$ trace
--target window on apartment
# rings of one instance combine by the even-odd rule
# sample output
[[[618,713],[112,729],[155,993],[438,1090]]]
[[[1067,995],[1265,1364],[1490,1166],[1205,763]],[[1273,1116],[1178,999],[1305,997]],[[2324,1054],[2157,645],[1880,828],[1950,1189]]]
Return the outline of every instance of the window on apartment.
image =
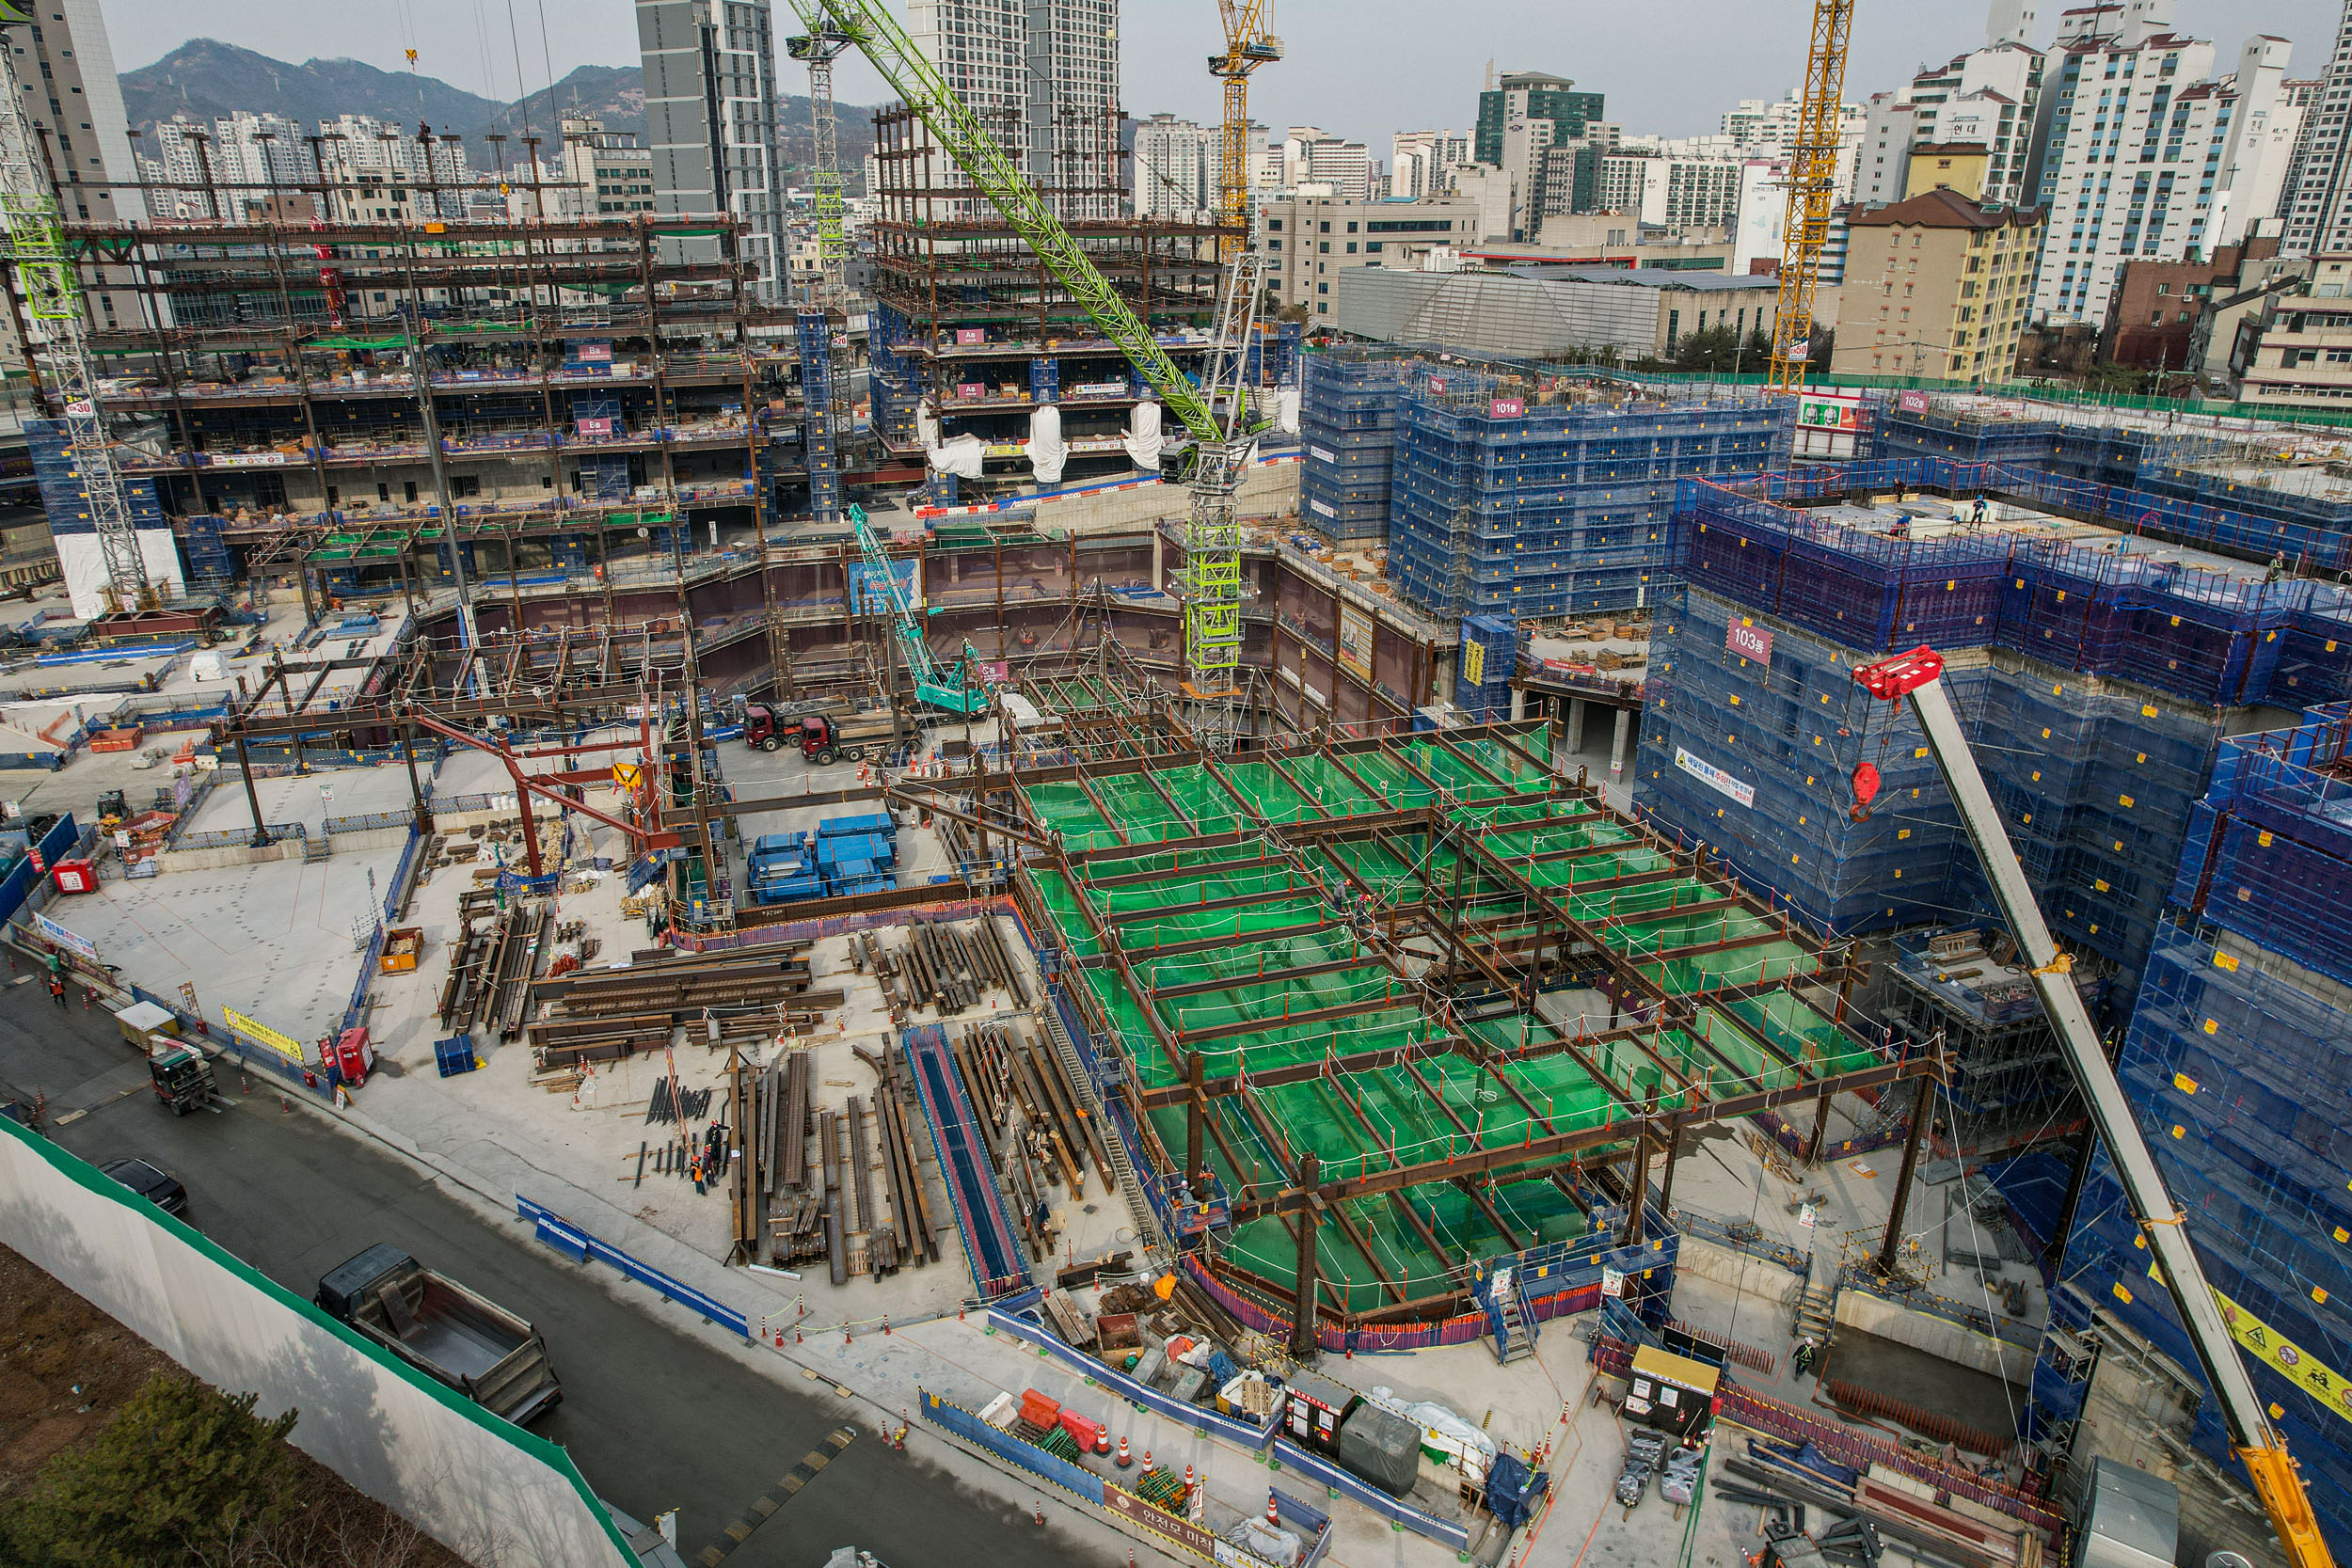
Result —
[[[1323,233],[1327,233],[1330,232],[1330,223],[1327,221],[1323,221],[1319,223],[1319,231]]]
[[[1324,294],[1327,295],[1329,286],[1327,282],[1317,283],[1317,291],[1318,294]]]
[[[1384,247],[1384,242],[1373,241],[1365,243],[1365,252],[1372,255],[1382,254]]]
[[[1322,302],[1318,302],[1316,307],[1318,314],[1328,314],[1327,303]]]
[[[384,502],[389,502],[390,495],[389,483],[379,483],[377,486],[378,500]]]
[[[2169,284],[2166,282],[2158,282],[2155,291],[2156,295],[2160,297],[2169,294]]]
[[[405,499],[407,503],[415,503],[419,498],[419,488],[416,481],[407,481],[404,483]]]
[[[1356,254],[1358,251],[1358,242],[1351,241],[1346,243],[1345,249],[1347,254]]]
[[[1329,254],[1332,245],[1327,241],[1319,241],[1318,245],[1318,252],[1324,254]]]
[[[1283,228],[1283,220],[1279,218],[1269,219],[1268,226],[1269,230],[1273,232],[1280,232]]]

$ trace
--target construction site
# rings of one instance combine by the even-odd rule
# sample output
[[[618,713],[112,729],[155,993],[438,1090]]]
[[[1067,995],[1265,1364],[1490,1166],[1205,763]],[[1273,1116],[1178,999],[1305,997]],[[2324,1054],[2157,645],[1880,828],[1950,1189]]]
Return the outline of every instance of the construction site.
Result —
[[[18,951],[143,1008],[140,1038],[325,1114],[521,1219],[516,1243],[610,1265],[786,1378],[858,1399],[974,1465],[994,1496],[1184,1563],[1729,1562],[2010,1568],[2096,1559],[2317,1568],[2352,1530],[2352,1186],[2329,1110],[2352,983],[2344,799],[2352,788],[2352,503],[2339,433],[2014,398],[1806,385],[1822,181],[1797,168],[1773,362],[1762,384],[1319,340],[1266,318],[1238,133],[1199,219],[1129,217],[1120,113],[1064,114],[1043,147],[1015,113],[967,109],[882,8],[823,0],[788,45],[830,117],[832,61],[857,49],[899,98],[877,114],[871,300],[849,296],[837,167],[815,203],[824,276],[791,308],[760,287],[733,216],[286,223],[270,216],[13,225],[16,306],[41,328],[46,417],[27,428],[64,580],[8,629],[0,907]],[[1280,40],[1229,10],[1228,132]]]

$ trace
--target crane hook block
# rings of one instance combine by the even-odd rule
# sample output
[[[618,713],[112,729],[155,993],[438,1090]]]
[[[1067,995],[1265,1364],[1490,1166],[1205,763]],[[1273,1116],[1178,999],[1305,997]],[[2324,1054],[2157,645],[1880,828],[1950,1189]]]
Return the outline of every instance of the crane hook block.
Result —
[[[1944,657],[1924,644],[1910,651],[1855,669],[1853,678],[1874,696],[1884,701],[1894,701],[1939,677],[1945,667]]]
[[[1873,800],[1881,786],[1882,780],[1880,771],[1873,763],[1866,761],[1859,764],[1852,772],[1851,782],[1857,806],[1866,806]]]

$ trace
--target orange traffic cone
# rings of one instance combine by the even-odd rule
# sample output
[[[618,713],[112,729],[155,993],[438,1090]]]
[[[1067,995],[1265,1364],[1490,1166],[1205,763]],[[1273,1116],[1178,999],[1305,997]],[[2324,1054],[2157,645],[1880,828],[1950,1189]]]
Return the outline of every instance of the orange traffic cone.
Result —
[[[1128,1437],[1122,1434],[1119,1442],[1115,1464],[1120,1469],[1130,1468],[1133,1463]]]
[[[1195,1467],[1188,1463],[1184,1477],[1184,1485],[1187,1495],[1196,1488]]]
[[[1269,1525],[1279,1528],[1279,1525],[1277,1494],[1270,1488],[1266,1517]]]

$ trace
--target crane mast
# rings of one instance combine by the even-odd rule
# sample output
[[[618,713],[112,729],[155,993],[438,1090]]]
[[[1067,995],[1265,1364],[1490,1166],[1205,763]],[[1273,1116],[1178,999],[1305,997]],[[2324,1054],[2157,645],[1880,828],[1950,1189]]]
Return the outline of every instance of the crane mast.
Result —
[[[2231,1446],[2244,1465],[2293,1568],[2331,1568],[2332,1563],[2296,1467],[2236,1348],[2187,1233],[2185,1218],[2163,1180],[2071,974],[2071,960],[2057,947],[1979,768],[1943,680],[1944,659],[1923,646],[1855,670],[1854,680],[1882,702],[1909,702],[2019,948],[2061,1050],[2111,1158],[2118,1178],[2221,1411]]]
[[[809,397],[810,384],[804,382],[804,399],[824,406],[808,408],[813,481],[817,462],[831,462],[835,476],[854,437],[854,411],[850,381],[848,319],[850,301],[846,274],[848,253],[833,83],[833,63],[852,45],[850,39],[837,30],[813,24],[810,32],[787,39],[787,55],[807,64],[812,123],[812,195],[817,218],[820,273],[810,315],[803,317],[806,333],[822,335],[825,359],[822,398]],[[837,479],[830,484],[811,483],[812,511],[824,522],[838,518],[839,488]],[[843,327],[838,343],[833,341],[835,322]]]
[[[962,103],[882,5],[871,0],[791,0],[811,38],[838,34],[855,45],[1108,339],[1120,348],[1193,437],[1183,476],[1191,497],[1184,536],[1185,641],[1184,689],[1197,705],[1197,727],[1211,746],[1229,746],[1235,726],[1241,627],[1241,563],[1235,494],[1252,445],[1241,384],[1263,277],[1263,260],[1244,248],[1227,273],[1216,311],[1218,338],[1200,386],[1173,361],[969,107]]]
[[[1223,83],[1224,113],[1221,130],[1217,213],[1219,227],[1235,231],[1220,243],[1230,246],[1246,247],[1252,218],[1249,204],[1248,77],[1258,66],[1282,57],[1282,41],[1266,31],[1271,0],[1218,0],[1227,48],[1222,55],[1209,56],[1208,71]]]
[[[22,298],[42,341],[28,346],[45,367],[100,547],[108,598],[116,610],[137,609],[151,598],[149,578],[130,511],[104,432],[87,343],[83,293],[65,242],[61,208],[17,79],[13,47],[0,46],[0,79],[4,79],[8,103],[0,107],[0,235]],[[32,16],[17,0],[0,0],[0,29],[31,24]]]
[[[1839,154],[1843,80],[1855,0],[1816,0],[1805,78],[1790,155],[1784,228],[1784,244],[1768,385],[1774,390],[1794,392],[1803,389],[1808,366],[1818,282],[1833,214]]]

